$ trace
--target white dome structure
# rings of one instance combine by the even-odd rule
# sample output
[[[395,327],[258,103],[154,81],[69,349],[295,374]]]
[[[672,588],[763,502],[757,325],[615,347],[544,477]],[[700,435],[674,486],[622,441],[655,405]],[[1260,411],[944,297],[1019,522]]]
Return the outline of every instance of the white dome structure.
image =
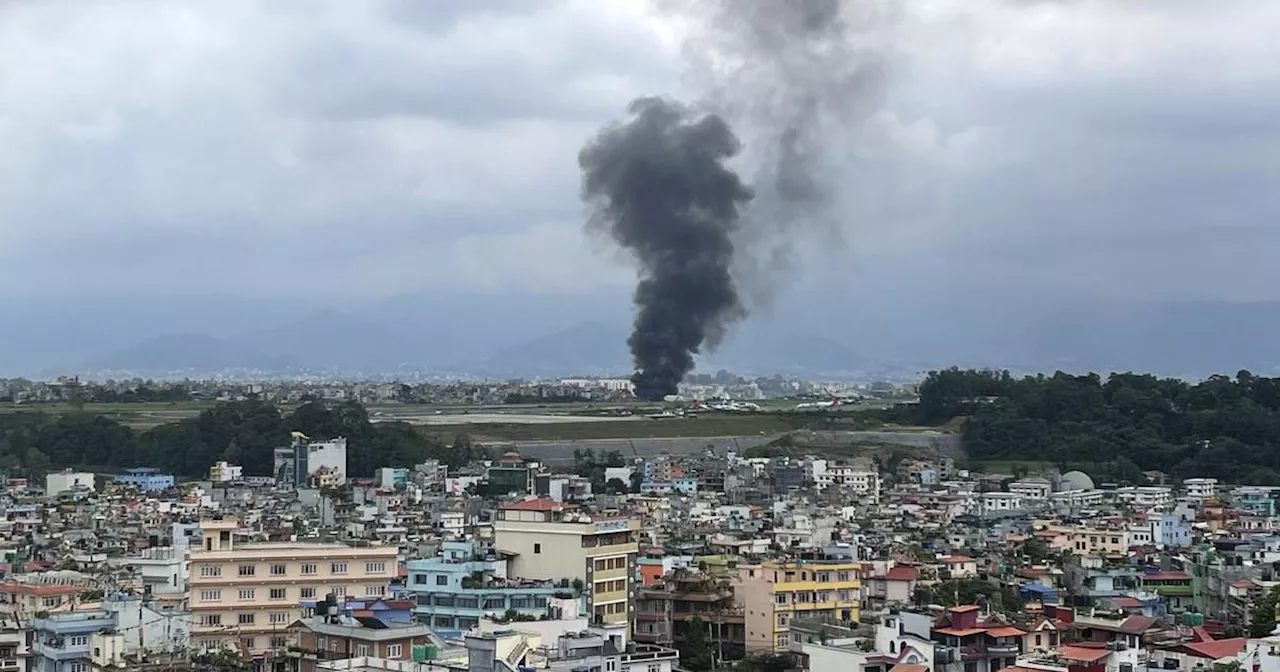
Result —
[[[1095,485],[1091,477],[1083,472],[1076,470],[1062,474],[1058,484],[1057,491],[1086,490],[1091,490],[1095,489]]]

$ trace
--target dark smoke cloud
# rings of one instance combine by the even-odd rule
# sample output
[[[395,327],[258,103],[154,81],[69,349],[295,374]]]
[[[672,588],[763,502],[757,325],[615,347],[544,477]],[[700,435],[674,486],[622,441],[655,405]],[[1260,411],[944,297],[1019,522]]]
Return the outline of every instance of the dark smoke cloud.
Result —
[[[679,381],[694,368],[694,357],[704,346],[715,347],[729,325],[745,315],[732,274],[735,250],[733,236],[739,225],[740,209],[752,199],[753,193],[725,163],[741,151],[741,144],[721,117],[699,114],[682,105],[658,98],[641,98],[630,104],[631,121],[606,128],[580,152],[579,161],[583,174],[583,198],[592,210],[588,225],[607,232],[619,245],[633,253],[639,264],[639,280],[634,296],[637,312],[629,345],[638,370],[633,379],[638,397],[654,400],[676,393]]]
[[[649,97],[633,102],[631,122],[608,128],[580,154],[586,201],[594,207],[593,225],[609,232],[618,244],[634,253],[641,266],[636,294],[637,316],[629,343],[638,371],[635,377],[637,395],[650,400],[675,393],[682,377],[694,368],[694,355],[716,346],[729,326],[746,316],[748,302],[754,309],[768,305],[781,272],[792,268],[795,239],[825,231],[835,241],[842,224],[831,213],[836,187],[830,149],[847,144],[850,132],[879,101],[885,49],[869,37],[882,22],[879,0],[663,0],[664,9],[690,19],[697,28],[686,45],[695,86],[703,92],[698,108],[710,111],[699,117],[684,106]],[[724,163],[739,153],[741,144],[725,119],[747,132],[748,162],[759,167],[750,190]],[[742,301],[739,288],[745,288],[751,302]]]

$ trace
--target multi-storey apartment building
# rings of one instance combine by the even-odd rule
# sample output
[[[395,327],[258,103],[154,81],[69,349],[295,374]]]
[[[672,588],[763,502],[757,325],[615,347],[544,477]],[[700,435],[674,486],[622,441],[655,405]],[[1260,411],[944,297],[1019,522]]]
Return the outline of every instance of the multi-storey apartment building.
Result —
[[[239,523],[234,520],[209,520],[200,522],[201,546],[190,553],[190,607],[193,617],[192,634],[193,646],[204,649],[233,648],[254,656],[291,645],[287,628],[303,615],[303,603],[323,599],[328,594],[356,597],[384,595],[391,580],[397,577],[397,548],[384,546],[354,547],[338,544],[295,542],[234,543],[234,535]]]
[[[466,631],[478,625],[481,618],[488,616],[504,616],[509,609],[523,616],[545,617],[550,614],[553,604],[564,602],[555,599],[558,594],[570,598],[573,590],[567,578],[558,580],[509,577],[507,561],[489,551],[482,551],[473,541],[444,541],[441,557],[410,560],[405,564],[408,574],[407,590],[415,601],[414,613],[418,620],[434,628]],[[576,605],[571,613],[563,615],[570,617],[578,616]]]
[[[512,577],[576,581],[580,583],[587,600],[587,612],[594,624],[630,624],[634,617],[634,604],[631,596],[634,585],[640,521],[627,518],[600,518],[580,514],[575,506],[546,499],[532,499],[503,507],[494,523],[494,545],[498,550],[512,554],[508,568]]]
[[[861,595],[861,563],[850,561],[832,561],[817,560],[794,562],[769,562],[758,565],[740,565],[734,584],[735,599],[746,611],[746,650],[751,651],[781,651],[790,647],[789,622],[794,617],[815,617],[847,622],[858,621]]]
[[[695,623],[704,629],[703,639],[711,649],[715,660],[738,660],[745,654],[745,610],[734,603],[734,592],[727,577],[679,569],[662,578],[654,587],[638,589],[636,627],[633,637],[638,642],[679,646],[685,644]]]

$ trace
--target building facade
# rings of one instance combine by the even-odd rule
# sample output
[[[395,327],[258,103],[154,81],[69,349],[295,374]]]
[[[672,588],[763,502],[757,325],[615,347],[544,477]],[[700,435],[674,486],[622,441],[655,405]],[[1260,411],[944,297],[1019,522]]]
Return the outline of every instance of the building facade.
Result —
[[[804,561],[800,562],[769,562],[758,565],[740,565],[734,584],[735,600],[745,609],[746,649],[752,652],[788,650],[790,644],[789,623],[795,617],[822,618],[840,622],[856,622],[860,614],[862,564],[857,562]]]
[[[100,610],[54,614],[44,618],[31,619],[28,627],[32,633],[29,672],[90,672],[94,669],[91,645],[91,639],[96,635],[115,632],[117,628],[116,615]]]
[[[171,474],[162,473],[157,469],[140,467],[125,471],[115,477],[115,481],[120,484],[134,486],[146,492],[158,492],[167,490],[174,487],[176,478]]]
[[[512,576],[536,579],[567,580],[581,585],[586,599],[587,612],[593,624],[630,624],[634,617],[633,591],[641,521],[625,518],[604,519],[579,514],[574,506],[558,503],[548,499],[533,499],[503,507],[494,523],[494,544],[497,551],[510,553],[509,571]]]
[[[509,610],[525,617],[547,617],[557,596],[573,599],[572,589],[569,579],[558,580],[509,577],[507,560],[491,550],[484,551],[471,541],[444,541],[441,557],[411,560],[406,563],[408,578],[407,590],[415,603],[414,612],[417,619],[433,628],[465,631],[477,626],[483,617],[503,617]],[[565,615],[578,616],[578,609],[575,601],[574,613]]]
[[[190,608],[193,616],[192,637],[194,647],[203,650],[231,648],[253,657],[290,645],[287,627],[304,615],[304,606],[331,594],[340,597],[382,596],[398,573],[396,548],[384,546],[352,547],[344,545],[297,542],[235,543],[234,537],[238,524],[233,520],[207,520],[200,523],[201,545],[190,552]]]

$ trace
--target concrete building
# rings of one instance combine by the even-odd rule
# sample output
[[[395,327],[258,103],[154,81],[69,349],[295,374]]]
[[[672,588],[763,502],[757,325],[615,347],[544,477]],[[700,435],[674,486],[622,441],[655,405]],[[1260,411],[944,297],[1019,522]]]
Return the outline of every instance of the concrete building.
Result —
[[[981,504],[982,508],[981,513],[990,513],[1016,511],[1020,510],[1024,508],[1024,503],[1022,495],[1012,492],[987,492],[982,494]]]
[[[299,644],[288,654],[298,662],[297,672],[316,672],[318,661],[372,657],[387,660],[413,662],[414,647],[428,646],[439,647],[439,641],[433,638],[429,628],[422,624],[388,624],[366,620],[330,618],[318,616],[295,622],[289,628],[291,638]]]
[[[53,614],[45,618],[32,619],[28,625],[32,634],[28,672],[90,672],[94,669],[90,639],[101,633],[114,633],[118,627],[115,615],[101,610],[90,610],[69,613]]]
[[[382,596],[398,573],[396,548],[383,546],[353,547],[340,544],[293,542],[235,543],[234,538],[238,523],[233,520],[208,520],[200,522],[201,546],[190,553],[190,607],[194,620],[192,631],[193,644],[198,649],[236,648],[248,655],[258,655],[290,645],[287,627],[303,615],[303,602],[323,599],[328,592],[340,597]]]
[[[85,472],[76,472],[70,469],[52,473],[46,476],[45,494],[52,497],[77,489],[86,489],[93,492],[96,488],[96,478],[93,473]]]
[[[167,490],[174,487],[176,478],[171,474],[161,473],[158,469],[143,467],[138,467],[126,471],[116,476],[115,481],[120,484],[134,486],[146,492],[158,492]]]
[[[102,602],[102,610],[114,616],[116,623],[116,630],[121,636],[122,653],[137,653],[145,649],[150,655],[162,654],[166,657],[186,658],[191,642],[192,615],[188,610],[177,608],[157,608],[157,604],[126,596],[112,596]]]
[[[155,596],[184,595],[189,586],[190,564],[186,556],[186,548],[160,547],[143,549],[140,556],[124,558],[122,564],[136,571],[147,593]]]
[[[314,441],[300,432],[294,432],[291,446],[284,448],[276,448],[274,452],[274,472],[278,482],[292,484],[296,486],[306,486],[319,477],[330,483],[345,484],[347,477],[347,439],[340,437],[325,441]]]
[[[738,565],[738,575],[733,582],[736,603],[745,609],[746,639],[745,645],[748,652],[785,651],[790,646],[789,625],[792,618],[804,617],[829,619],[842,622],[858,621],[861,596],[860,574],[863,564],[856,562],[805,561],[801,562],[769,562],[758,565]]]
[[[472,541],[444,541],[442,547],[442,555],[435,558],[410,560],[405,564],[408,575],[407,591],[416,603],[414,611],[416,617],[433,628],[465,631],[477,626],[482,618],[489,616],[503,616],[509,609],[521,615],[544,618],[552,614],[552,603],[564,604],[565,600],[555,600],[557,595],[567,596],[572,612],[564,616],[577,616],[580,610],[577,600],[572,598],[569,580],[531,579],[509,576],[507,559],[492,551],[483,551]]]
[[[225,484],[238,482],[243,479],[243,467],[239,465],[231,465],[224,461],[219,461],[210,468],[209,479],[213,484]]]
[[[1036,477],[1030,477],[1010,483],[1008,487],[1009,492],[1020,495],[1024,500],[1038,502],[1042,502],[1048,499],[1053,491],[1052,485],[1047,479]]]
[[[1218,493],[1218,479],[1214,478],[1192,478],[1188,479],[1184,479],[1182,484],[1187,496],[1194,499],[1203,500],[1216,498]]]
[[[630,624],[634,618],[633,589],[641,521],[625,518],[596,518],[577,513],[576,507],[544,499],[533,499],[506,506],[498,512],[498,519],[494,523],[494,546],[498,551],[510,554],[509,574],[522,578],[581,581],[587,602],[587,612],[594,624]]]

